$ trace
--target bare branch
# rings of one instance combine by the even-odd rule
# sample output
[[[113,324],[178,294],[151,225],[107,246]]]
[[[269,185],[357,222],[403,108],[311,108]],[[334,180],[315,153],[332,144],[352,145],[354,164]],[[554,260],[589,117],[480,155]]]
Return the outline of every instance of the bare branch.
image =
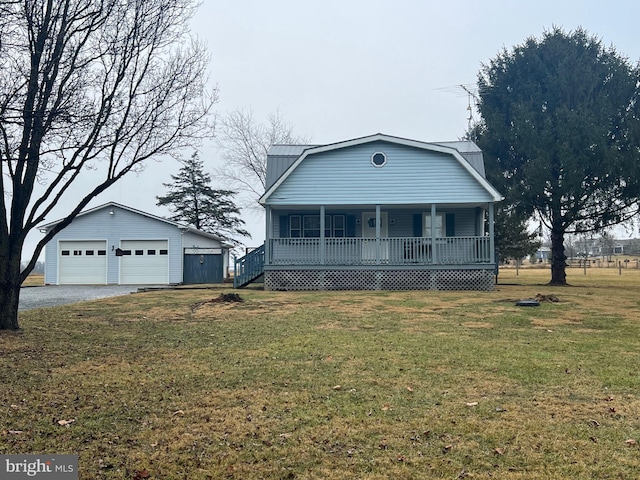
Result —
[[[192,0],[3,0],[0,4],[0,182],[3,188],[0,207],[0,309],[3,299],[2,290],[26,277],[47,242],[97,196],[129,172],[142,170],[147,159],[177,155],[186,147],[198,146],[200,140],[213,136],[213,126],[209,118],[217,97],[217,89],[206,90],[208,55],[203,44],[189,37],[187,25],[196,8]],[[20,257],[26,234],[46,219],[58,202],[72,193],[80,199],[59,225],[48,233],[37,246],[33,256],[22,273],[9,258]],[[104,172],[95,184],[85,183],[83,172],[90,169]],[[37,183],[44,186],[42,193],[34,194]]]
[[[222,152],[223,167],[217,169],[216,173],[238,190],[248,194],[249,200],[245,207],[262,210],[257,201],[264,192],[266,185],[266,159],[269,148],[275,144],[303,144],[309,142],[306,138],[295,135],[292,126],[287,124],[278,111],[269,116],[267,124],[258,123],[254,118],[252,111],[236,110],[231,112],[220,120],[218,125],[217,142]]]

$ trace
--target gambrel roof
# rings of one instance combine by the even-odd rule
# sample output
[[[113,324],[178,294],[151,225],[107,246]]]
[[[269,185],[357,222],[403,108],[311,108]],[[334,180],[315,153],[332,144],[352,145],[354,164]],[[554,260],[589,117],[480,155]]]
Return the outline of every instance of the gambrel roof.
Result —
[[[395,145],[415,148],[425,151],[448,155],[471,177],[477,182],[493,201],[503,200],[503,196],[486,180],[482,153],[475,143],[468,141],[430,143],[402,138],[379,133],[373,135],[325,145],[275,145],[269,151],[270,160],[274,160],[271,165],[267,164],[267,189],[264,195],[258,200],[262,204],[267,203],[270,198],[304,161],[313,155],[330,152],[375,142],[382,142]]]

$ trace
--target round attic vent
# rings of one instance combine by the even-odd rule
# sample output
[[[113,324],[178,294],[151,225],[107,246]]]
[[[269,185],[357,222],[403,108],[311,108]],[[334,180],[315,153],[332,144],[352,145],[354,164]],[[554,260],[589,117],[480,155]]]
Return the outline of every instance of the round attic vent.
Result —
[[[381,152],[375,152],[371,157],[371,163],[376,167],[381,167],[385,165],[387,161],[387,159],[386,154],[385,154]]]

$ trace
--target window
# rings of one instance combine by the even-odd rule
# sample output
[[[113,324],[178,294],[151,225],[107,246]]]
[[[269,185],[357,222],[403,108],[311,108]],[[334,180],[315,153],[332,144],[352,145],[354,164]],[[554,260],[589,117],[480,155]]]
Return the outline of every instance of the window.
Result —
[[[333,225],[332,236],[341,238],[345,237],[346,230],[345,215],[333,215]]]
[[[147,255],[154,255],[156,254],[156,250],[152,249],[148,250],[147,251]]]
[[[129,256],[131,255],[131,250],[123,250],[122,253],[122,255]]]
[[[308,238],[316,238],[320,237],[320,219],[319,215],[303,215],[303,237]]]
[[[105,256],[106,254],[106,250],[98,250],[97,253],[100,256]]]
[[[288,218],[288,228],[289,238],[320,238],[320,215],[290,215]],[[346,220],[345,215],[341,214],[331,215],[325,215],[324,235],[326,238],[335,237],[346,238]]]
[[[68,256],[70,255],[70,251],[68,250],[62,250],[61,253],[62,256]]]
[[[80,250],[74,250],[73,255],[76,256],[80,256],[82,255],[82,251]]]
[[[378,168],[383,166],[386,164],[387,160],[386,154],[385,154],[381,152],[375,152],[371,157],[371,162],[373,166],[378,167]]]
[[[160,255],[166,255],[168,254],[168,250],[164,249],[160,249],[159,252]]]
[[[144,255],[144,250],[135,250],[135,254],[136,256],[140,256]]]
[[[301,215],[291,215],[289,223],[290,233],[290,238],[298,238],[302,237],[301,220]]]
[[[88,250],[84,253],[88,256],[90,256],[94,255],[94,251],[92,250]]]
[[[444,214],[436,214],[434,227],[435,229],[435,237],[440,238],[445,237],[445,233],[444,226],[445,225],[444,218]],[[432,233],[431,226],[432,228],[431,216],[430,212],[429,213],[424,214],[424,237],[431,237]]]

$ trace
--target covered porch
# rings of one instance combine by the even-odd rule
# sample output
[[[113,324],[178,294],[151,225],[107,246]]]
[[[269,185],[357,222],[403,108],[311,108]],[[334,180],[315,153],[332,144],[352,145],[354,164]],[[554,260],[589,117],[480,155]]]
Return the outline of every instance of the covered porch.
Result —
[[[494,217],[493,203],[468,205],[438,205],[388,206],[380,205],[362,206],[358,209],[336,206],[297,207],[286,210],[266,207],[267,223],[265,246],[265,267],[270,266],[275,268],[287,266],[352,267],[398,266],[406,268],[419,267],[468,266],[472,268],[494,265],[493,225]]]

